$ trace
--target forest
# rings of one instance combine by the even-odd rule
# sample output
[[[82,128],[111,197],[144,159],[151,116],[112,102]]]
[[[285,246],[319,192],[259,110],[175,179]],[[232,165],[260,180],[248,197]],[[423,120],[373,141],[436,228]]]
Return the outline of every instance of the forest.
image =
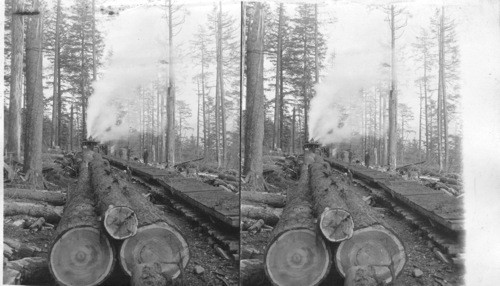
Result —
[[[173,165],[177,162],[203,157],[208,162],[214,162],[215,166],[237,168],[239,147],[238,125],[239,119],[239,99],[238,30],[233,11],[225,11],[222,3],[208,3],[194,12],[201,20],[193,22],[187,8],[170,0],[164,3],[103,5],[90,0],[69,2],[53,1],[36,1],[28,3],[21,1],[7,1],[5,12],[5,98],[4,111],[6,115],[4,137],[8,154],[15,159],[29,157],[31,140],[42,140],[33,144],[44,149],[78,150],[81,142],[90,138],[107,143],[113,153],[126,154],[128,149],[132,158],[142,159],[143,149],[148,151],[153,162]],[[137,37],[142,35],[143,43],[121,43],[125,37]],[[139,27],[127,22],[128,17],[139,17],[146,27]],[[151,32],[144,34],[144,29],[162,31],[161,45]],[[146,23],[146,12],[151,12],[156,18]],[[29,78],[30,72],[36,72],[33,79]],[[190,32],[183,32],[183,26],[187,26]],[[37,100],[31,106],[33,94]],[[40,62],[29,62],[41,58]]]
[[[302,4],[271,3],[263,5],[263,58],[264,128],[264,153],[279,150],[289,155],[299,152],[304,144],[313,139],[331,147],[337,155],[350,149],[359,160],[363,160],[365,152],[369,153],[375,165],[386,166],[392,169],[402,165],[424,161],[426,166],[434,171],[461,172],[461,144],[462,139],[461,102],[461,52],[458,43],[456,9],[441,7],[421,9],[415,11],[398,5],[363,7],[355,7],[372,20],[378,20],[377,41],[365,50],[347,51],[347,47],[337,46],[347,41],[336,42],[335,27],[342,12],[332,13],[335,9],[327,4]],[[366,28],[357,33],[350,30],[351,37],[363,37],[368,32]],[[367,40],[360,40],[359,45],[363,48]],[[347,33],[339,29],[343,36]]]

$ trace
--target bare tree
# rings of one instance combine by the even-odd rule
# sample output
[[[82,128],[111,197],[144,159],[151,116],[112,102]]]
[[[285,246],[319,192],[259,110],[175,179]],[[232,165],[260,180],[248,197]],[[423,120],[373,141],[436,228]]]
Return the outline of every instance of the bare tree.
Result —
[[[395,5],[389,5],[391,6],[385,10],[388,15],[388,21],[390,26],[391,38],[391,85],[389,93],[389,119],[388,158],[389,169],[393,171],[396,167],[397,158],[397,113],[398,99],[397,92],[396,45],[396,40],[401,37],[402,34],[400,30],[407,25],[407,18],[401,19],[405,12],[404,8],[396,8]]]
[[[10,89],[9,114],[7,145],[7,151],[12,153],[15,159],[19,159],[21,152],[21,108],[23,93],[23,77],[22,73],[23,69],[24,27],[22,12],[23,8],[23,1],[19,0],[12,0],[12,14],[11,31],[12,43],[11,66]]]
[[[254,9],[249,29],[247,40],[246,60],[247,64],[247,84],[246,109],[245,132],[245,146],[244,167],[243,172],[247,177],[247,181],[254,190],[264,190],[262,153],[264,134],[264,105],[263,82],[263,49],[264,27],[264,13],[262,3],[258,2],[254,4]]]
[[[42,62],[43,57],[42,50],[42,30],[43,16],[39,0],[33,0],[32,5],[33,13],[28,19],[27,23],[26,50],[26,83],[27,105],[26,130],[24,160],[24,171],[32,184],[36,187],[43,187],[42,166],[42,151],[43,107],[43,94],[42,71],[43,67]]]
[[[55,37],[54,52],[54,70],[53,91],[52,130],[52,138],[51,142],[52,146],[59,146],[60,136],[61,118],[60,120],[61,112],[61,91],[60,74],[61,74],[59,62],[60,50],[60,34],[61,12],[61,0],[57,0],[56,9]]]

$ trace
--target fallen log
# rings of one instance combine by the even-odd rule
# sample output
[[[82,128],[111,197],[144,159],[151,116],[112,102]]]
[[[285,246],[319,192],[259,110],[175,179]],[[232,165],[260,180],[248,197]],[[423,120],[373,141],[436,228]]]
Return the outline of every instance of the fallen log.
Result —
[[[25,199],[38,201],[42,201],[55,206],[63,206],[66,202],[66,195],[61,192],[42,190],[34,190],[14,188],[4,188],[4,197],[12,199]]]
[[[114,177],[111,173],[109,162],[102,159],[102,156],[98,153],[94,153],[93,158],[89,165],[90,179],[95,195],[97,203],[96,208],[103,221],[104,227],[109,235],[114,239],[119,240],[123,240],[136,234],[138,225],[137,217],[131,207],[130,203],[120,190],[118,182],[118,178]]]
[[[120,179],[120,189],[130,202],[132,208],[136,214],[138,219],[138,225],[137,234],[124,240],[119,253],[120,264],[122,268],[127,275],[132,276],[132,272],[137,264],[148,263],[160,263],[162,273],[171,279],[177,278],[185,268],[190,258],[189,249],[187,242],[185,238],[172,221],[165,217],[164,213],[154,206],[150,201],[124,181]],[[135,276],[142,276],[144,272],[135,272]],[[147,268],[142,268],[143,271],[148,271]]]
[[[342,241],[338,246],[335,258],[335,264],[338,271],[345,278],[348,270],[354,266],[384,266],[377,275],[384,283],[389,283],[395,279],[402,270],[406,262],[406,253],[403,245],[401,241],[394,232],[384,226],[377,219],[373,211],[360,195],[343,184],[340,175],[333,174],[333,178],[340,188],[341,197],[344,199],[353,219],[355,231],[350,239]]]
[[[339,242],[351,238],[354,230],[354,224],[351,215],[347,209],[346,202],[340,197],[339,188],[331,179],[332,171],[328,163],[320,160],[310,165],[310,185],[313,201],[313,205],[314,211],[318,220],[318,225],[321,232],[326,239],[331,242]]]
[[[18,202],[9,201],[5,200],[4,203],[4,216],[25,215],[38,218],[43,217],[47,222],[52,223],[56,223],[60,221],[63,211],[63,207],[59,206],[52,206],[34,203]]]
[[[265,204],[272,207],[278,208],[282,208],[285,206],[286,202],[286,197],[280,194],[274,193],[263,192],[247,191],[242,191],[241,194],[241,200],[245,202],[252,202]]]
[[[218,174],[218,178],[226,181],[237,182],[239,182],[239,179],[236,177],[231,175],[225,174]]]
[[[252,205],[242,204],[240,207],[240,216],[242,217],[254,219],[258,220],[262,219],[267,225],[274,226],[278,223],[282,214],[282,209],[267,207],[256,206]]]
[[[3,272],[3,285],[19,285],[38,284],[42,284],[50,282],[50,276],[47,275],[48,269],[48,264],[46,258],[38,257],[28,257],[13,261],[8,262],[4,265]]]
[[[184,165],[188,163],[199,161],[204,159],[204,157],[200,157],[202,158],[198,158],[194,159],[181,162],[174,165],[174,168],[177,167]]]
[[[439,181],[443,183],[455,185],[462,186],[462,182],[456,179],[444,177],[439,177]]]
[[[395,168],[395,171],[398,171],[405,168],[416,165],[423,164],[428,161],[422,161],[420,162],[419,162],[408,164]]]
[[[312,205],[308,188],[309,179],[308,166],[314,159],[307,155],[301,168],[300,180],[297,187],[289,190],[287,194],[287,202],[282,215],[272,234],[266,250],[264,264],[265,271],[268,278],[274,285],[298,285],[302,286],[313,285],[319,285],[326,277],[330,269],[331,261],[331,256],[330,249],[326,244],[321,235],[317,231],[317,227],[313,215]]]
[[[265,275],[265,272],[262,260],[258,259],[241,259],[240,262],[240,280],[241,286],[253,286],[257,285],[261,286],[270,285]]]
[[[22,258],[35,256],[42,252],[41,248],[38,247],[27,243],[21,242],[17,239],[4,238],[4,246],[8,246],[11,252],[11,253],[8,257],[10,261],[12,258],[16,259],[20,259]],[[5,253],[5,247],[4,249],[4,255]]]
[[[90,182],[88,168],[88,163],[91,159],[91,152],[86,152],[83,160],[80,166],[78,181],[76,187],[69,189],[68,198],[62,218],[56,230],[51,248],[49,252],[49,267],[52,275],[58,284],[63,285],[97,285],[103,282],[111,273],[115,263],[113,247],[101,227],[100,223],[95,211],[93,193],[90,187]]]

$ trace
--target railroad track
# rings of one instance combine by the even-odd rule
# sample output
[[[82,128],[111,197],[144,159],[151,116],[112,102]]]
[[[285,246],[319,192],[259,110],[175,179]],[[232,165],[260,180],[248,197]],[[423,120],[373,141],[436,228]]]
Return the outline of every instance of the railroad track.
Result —
[[[463,227],[461,218],[463,213],[461,201],[442,192],[427,188],[415,182],[409,181],[402,181],[400,178],[392,177],[382,172],[367,169],[363,167],[354,166],[331,159],[327,159],[334,170],[340,173],[344,173],[349,169],[352,173],[354,177],[354,182],[369,191],[376,204],[383,206],[407,221],[414,227],[419,229],[425,238],[431,242],[435,253],[445,262],[449,262],[448,256],[457,265],[463,265]]]
[[[141,185],[148,189],[156,204],[161,209],[167,207],[184,217],[191,223],[199,227],[201,231],[209,237],[217,253],[226,259],[239,260],[239,199],[237,195],[217,187],[206,184],[193,178],[187,178],[156,168],[132,163],[109,156],[105,156],[112,166],[120,170],[124,170],[128,166],[132,172],[132,181]]]

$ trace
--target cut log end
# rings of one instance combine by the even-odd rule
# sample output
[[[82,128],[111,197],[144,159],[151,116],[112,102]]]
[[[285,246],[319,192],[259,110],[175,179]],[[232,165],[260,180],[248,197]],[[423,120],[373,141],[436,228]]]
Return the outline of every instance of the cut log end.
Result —
[[[265,265],[266,273],[270,280],[276,285],[295,285],[299,286],[308,285],[318,285],[327,275],[329,271],[331,262],[330,250],[326,245],[323,239],[310,229],[293,229],[285,232],[280,235],[270,244],[265,257]]]
[[[71,229],[64,233],[54,244],[50,253],[50,269],[56,281],[62,285],[97,285],[104,281],[110,274],[114,265],[114,258],[113,249],[108,239],[96,229],[92,227],[81,227]]]
[[[135,235],[137,231],[138,221],[137,217],[135,213],[131,208],[123,206],[117,207],[112,207],[108,209],[105,213],[104,225],[107,232],[111,237],[115,239],[120,240],[126,239]]]
[[[394,233],[380,225],[375,225],[354,231],[352,238],[341,242],[337,250],[335,260],[335,264],[340,274],[344,277],[350,268],[357,266],[378,266],[376,275],[381,282],[390,283],[402,270],[406,262],[406,255],[404,247],[402,243]]]
[[[123,269],[129,276],[132,276],[132,272],[136,264],[153,263],[157,262],[161,265],[162,273],[173,279],[177,278],[181,272],[181,268],[185,268],[189,260],[189,250],[187,242],[179,232],[166,223],[162,222],[157,223],[145,226],[139,228],[136,235],[125,240],[121,247],[120,254],[120,262]]]
[[[354,225],[353,220],[349,212],[341,209],[326,209],[321,215],[319,222],[319,225],[322,233],[327,240],[331,242],[339,242],[351,238],[353,234]]]

